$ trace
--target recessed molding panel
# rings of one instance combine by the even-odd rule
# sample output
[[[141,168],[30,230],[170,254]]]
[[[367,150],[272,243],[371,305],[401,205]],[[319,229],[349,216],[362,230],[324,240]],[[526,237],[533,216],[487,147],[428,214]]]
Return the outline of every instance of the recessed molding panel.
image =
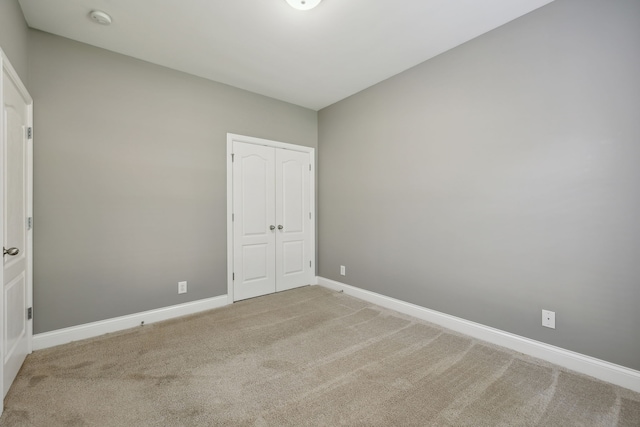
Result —
[[[259,155],[250,155],[241,159],[242,163],[243,178],[242,183],[242,213],[243,236],[264,235],[268,227],[266,222],[268,217],[267,212],[268,206],[266,198],[267,192],[268,173],[267,160]]]
[[[24,313],[26,294],[26,278],[24,273],[22,273],[4,287],[4,314],[5,318],[3,319],[4,327],[4,353],[3,355],[5,363],[11,356],[17,346],[21,343],[21,339],[26,332],[26,313]]]
[[[304,165],[298,160],[290,160],[282,163],[282,196],[283,204],[282,208],[283,220],[285,227],[284,231],[287,233],[300,232],[304,231],[304,184],[303,171]]]
[[[299,240],[297,241],[290,241],[284,242],[282,246],[283,251],[282,258],[283,270],[283,275],[299,274],[304,272],[304,240]]]
[[[257,244],[253,245],[245,245],[243,248],[243,258],[242,262],[243,270],[243,282],[249,282],[268,278],[268,263],[272,261],[269,259],[268,248],[268,244]]]

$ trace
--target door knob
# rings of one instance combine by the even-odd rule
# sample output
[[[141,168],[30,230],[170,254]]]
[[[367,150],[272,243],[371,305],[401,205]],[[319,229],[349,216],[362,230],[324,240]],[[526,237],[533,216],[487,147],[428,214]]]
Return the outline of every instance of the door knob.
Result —
[[[12,248],[7,249],[3,247],[3,256],[7,255],[14,256],[18,254],[19,253],[19,249],[14,247]]]
[[[272,225],[268,228],[272,231],[275,230],[276,227],[273,225]]]
[[[283,226],[282,225],[278,225],[278,230],[282,230],[283,228]]]

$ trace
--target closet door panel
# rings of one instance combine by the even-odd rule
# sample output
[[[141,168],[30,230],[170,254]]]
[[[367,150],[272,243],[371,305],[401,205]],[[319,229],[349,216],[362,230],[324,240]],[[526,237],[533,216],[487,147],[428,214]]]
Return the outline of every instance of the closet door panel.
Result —
[[[239,300],[275,292],[276,277],[275,272],[275,230],[270,229],[275,223],[275,186],[274,182],[275,152],[273,148],[235,142],[234,147],[233,184],[233,209],[234,215],[233,226],[235,243],[234,248],[234,299]]]
[[[278,149],[276,153],[276,172],[275,176],[276,194],[276,220],[277,224],[276,243],[276,290],[280,291],[306,285],[311,283],[310,270],[311,255],[310,240],[311,221],[310,208],[310,157],[308,153],[282,149]]]

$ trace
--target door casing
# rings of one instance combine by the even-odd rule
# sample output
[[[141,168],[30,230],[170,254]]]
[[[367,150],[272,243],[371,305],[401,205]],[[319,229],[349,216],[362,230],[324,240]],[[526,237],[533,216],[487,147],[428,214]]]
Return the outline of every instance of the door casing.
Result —
[[[232,159],[233,145],[233,141],[299,151],[308,153],[311,166],[310,183],[310,209],[312,216],[310,237],[311,241],[311,259],[315,271],[316,253],[316,233],[315,184],[315,148],[258,138],[228,133],[227,136],[227,280],[228,284],[227,289],[227,303],[231,305],[234,301],[234,283],[233,279],[234,265],[234,238],[232,214],[233,214],[233,164]]]

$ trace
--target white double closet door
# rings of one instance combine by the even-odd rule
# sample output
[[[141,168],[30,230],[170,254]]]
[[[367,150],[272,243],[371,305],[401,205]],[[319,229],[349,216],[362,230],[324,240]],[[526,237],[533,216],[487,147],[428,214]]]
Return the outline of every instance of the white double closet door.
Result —
[[[233,269],[232,276],[234,301],[245,299],[307,285],[312,283],[314,253],[312,243],[313,220],[312,207],[313,183],[311,167],[312,154],[304,147],[299,147],[304,151],[288,148],[281,148],[232,140],[232,177]]]

